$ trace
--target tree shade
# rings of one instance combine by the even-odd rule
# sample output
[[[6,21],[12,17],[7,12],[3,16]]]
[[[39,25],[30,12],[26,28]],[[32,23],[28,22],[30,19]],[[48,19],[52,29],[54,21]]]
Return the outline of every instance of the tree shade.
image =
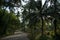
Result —
[[[43,6],[42,6],[42,0],[37,0],[36,2],[35,0],[29,0],[26,5],[22,5],[22,1],[24,2],[26,2],[25,0],[2,0],[0,1],[0,5],[1,7],[0,8],[9,7],[10,10],[10,13],[7,12],[6,10],[2,10],[2,9],[0,9],[1,11],[0,12],[1,15],[0,16],[1,17],[1,20],[0,21],[1,21],[1,28],[3,26],[3,29],[1,29],[2,31],[1,31],[1,35],[4,30],[4,35],[6,33],[6,28],[8,32],[11,31],[10,28],[12,28],[12,30],[14,29],[15,30],[16,28],[19,28],[15,26],[20,26],[20,29],[25,32],[27,32],[30,33],[29,36],[28,36],[31,40],[59,40],[60,37],[60,34],[59,34],[60,32],[59,31],[60,31],[60,23],[59,22],[60,22],[60,11],[59,10],[60,10],[60,3],[57,0],[46,0]],[[17,15],[14,15],[13,9],[14,10],[14,7],[22,7],[23,9],[20,10],[24,10],[21,12],[22,15],[20,15],[20,11],[17,13]],[[22,16],[22,23],[20,23],[19,18],[20,16]],[[48,7],[48,4],[50,2],[50,6]],[[8,28],[9,25],[9,28]],[[8,23],[8,25],[7,24]],[[3,25],[3,24],[5,24]],[[7,19],[8,19],[8,20]],[[21,25],[20,25],[21,24]],[[6,25],[6,26],[5,25]],[[7,34],[8,34],[8,33]]]

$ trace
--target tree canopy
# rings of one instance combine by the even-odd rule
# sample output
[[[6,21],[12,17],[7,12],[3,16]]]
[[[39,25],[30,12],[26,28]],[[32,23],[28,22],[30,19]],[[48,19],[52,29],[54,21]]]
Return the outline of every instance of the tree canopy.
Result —
[[[0,22],[1,29],[0,30],[3,30],[1,31],[0,32],[1,32],[0,35],[3,34],[7,33],[8,32],[12,30],[10,29],[14,30],[20,28],[20,30],[26,32],[30,33],[28,37],[32,40],[56,40],[54,39],[58,40],[60,37],[60,33],[59,35],[60,31],[59,33],[60,29],[60,0],[45,0],[44,5],[42,1],[43,0],[1,0],[0,3],[0,17],[1,21],[0,19],[1,24]],[[5,10],[7,9],[8,6],[10,8],[8,8],[9,10],[9,11]],[[17,10],[17,13],[14,12]],[[26,3],[25,4],[25,5],[22,4]],[[19,7],[21,9],[18,9]],[[17,9],[15,9],[16,7]],[[10,11],[10,13],[8,12]]]

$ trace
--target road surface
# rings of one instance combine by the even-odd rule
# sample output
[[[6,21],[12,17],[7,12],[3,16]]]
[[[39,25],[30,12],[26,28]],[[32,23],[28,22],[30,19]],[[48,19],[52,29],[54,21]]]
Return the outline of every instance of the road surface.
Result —
[[[22,34],[17,34],[5,37],[1,38],[1,40],[29,40],[27,36],[27,33],[20,33]]]

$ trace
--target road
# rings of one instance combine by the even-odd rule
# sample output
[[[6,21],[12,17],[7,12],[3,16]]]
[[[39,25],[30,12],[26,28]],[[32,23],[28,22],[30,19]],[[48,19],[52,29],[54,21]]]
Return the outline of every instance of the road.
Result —
[[[27,37],[27,33],[20,33],[22,34],[17,34],[5,37],[1,38],[1,40],[29,40]]]

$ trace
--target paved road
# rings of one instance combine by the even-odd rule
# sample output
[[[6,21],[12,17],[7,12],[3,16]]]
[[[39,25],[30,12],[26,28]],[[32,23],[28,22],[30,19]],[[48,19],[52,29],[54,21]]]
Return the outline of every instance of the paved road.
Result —
[[[25,33],[20,33],[22,34],[18,34],[5,37],[0,40],[30,40],[27,38],[27,34]]]

